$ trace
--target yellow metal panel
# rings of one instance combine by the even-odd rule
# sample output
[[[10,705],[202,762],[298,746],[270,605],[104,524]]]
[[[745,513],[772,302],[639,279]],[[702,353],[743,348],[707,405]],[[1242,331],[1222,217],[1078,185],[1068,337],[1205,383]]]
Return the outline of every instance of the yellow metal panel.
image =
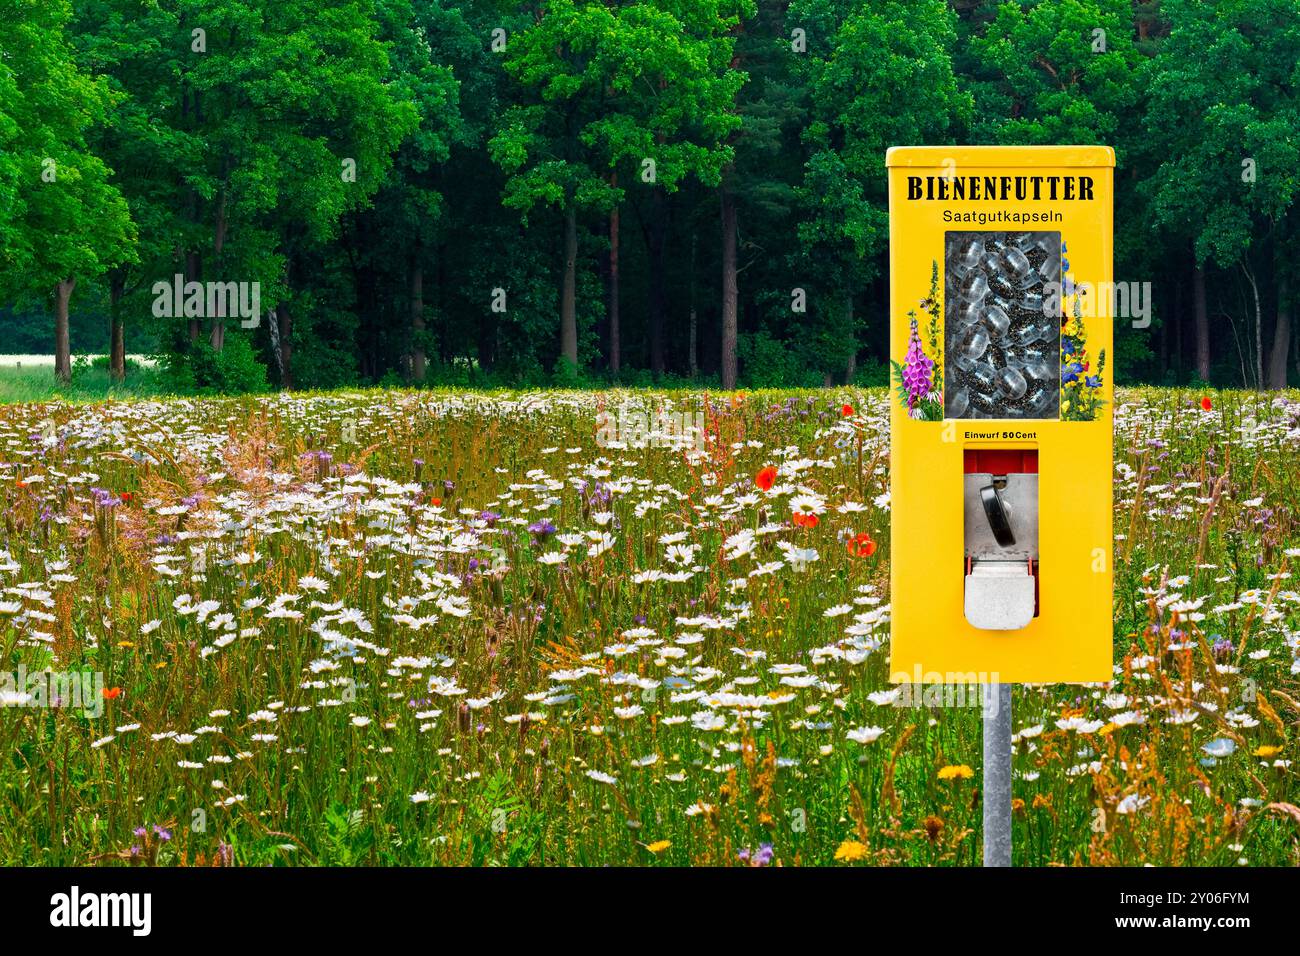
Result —
[[[1011,168],[1031,166],[1079,167],[1113,167],[1115,163],[1114,150],[1107,146],[1042,146],[917,146],[893,147],[886,151],[886,165],[890,167],[932,167],[940,170],[948,160],[963,166],[978,165],[983,168]]]
[[[1059,231],[1069,278],[1089,292],[1063,299],[1063,323],[1073,359],[1086,358],[1088,373],[1062,390],[1062,418],[1093,406],[1083,398],[1101,400],[1089,420],[917,420],[897,391],[891,391],[891,672],[895,681],[954,682],[1096,682],[1110,679],[1112,671],[1112,473],[1113,343],[1111,319],[1113,152],[1105,146],[1052,147],[902,147],[889,150],[891,314],[891,358],[902,366],[911,341],[911,312],[927,323],[927,306],[944,315],[946,303],[928,304],[933,269],[937,266],[939,297],[944,295],[945,234],[950,231]],[[964,451],[975,448],[1036,448],[1038,455],[1039,543],[1037,616],[1022,631],[977,630],[965,619]],[[980,199],[927,198],[914,178],[931,176],[953,179],[967,176],[967,192],[979,189]],[[1031,183],[1018,190],[1020,176],[1040,177],[1037,200]],[[1074,198],[1066,199],[1063,183],[1074,178]],[[994,198],[982,196],[987,179],[994,180]],[[1045,184],[1053,180],[1059,187],[1053,200]],[[1073,319],[1076,302],[1083,317]],[[1014,177],[1007,189],[1001,177]],[[1077,178],[1090,177],[1087,188]]]

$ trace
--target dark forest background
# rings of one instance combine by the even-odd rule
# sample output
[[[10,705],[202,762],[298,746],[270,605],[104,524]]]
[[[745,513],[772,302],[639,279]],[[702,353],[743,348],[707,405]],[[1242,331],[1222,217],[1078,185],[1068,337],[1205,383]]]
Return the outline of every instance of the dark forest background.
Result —
[[[835,0],[205,0],[3,0],[0,21],[0,353],[57,353],[57,374],[71,374],[70,353],[111,353],[114,375],[126,373],[126,352],[156,353],[173,388],[330,387],[362,383],[815,385],[886,382],[887,236],[884,155],[889,145],[1102,143],[1116,149],[1116,279],[1153,284],[1153,324],[1143,331],[1115,323],[1118,380],[1281,388],[1300,374],[1300,354],[1292,328],[1300,132],[1300,5],[1295,0],[982,2]],[[259,282],[264,316],[252,331],[219,316],[155,317],[153,284],[179,273],[198,281]]]

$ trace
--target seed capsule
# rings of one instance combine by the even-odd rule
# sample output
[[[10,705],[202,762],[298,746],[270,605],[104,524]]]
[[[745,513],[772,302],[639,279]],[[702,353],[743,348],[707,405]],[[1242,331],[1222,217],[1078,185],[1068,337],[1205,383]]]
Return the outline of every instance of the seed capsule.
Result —
[[[985,354],[989,345],[989,335],[982,327],[976,326],[969,330],[959,346],[959,352],[965,358],[972,360],[978,360]]]
[[[984,314],[984,322],[992,334],[994,338],[1000,338],[1005,335],[1011,323],[1010,318],[1004,309],[995,304],[988,306]]]
[[[976,303],[981,302],[987,294],[989,289],[987,280],[982,272],[973,271],[964,278],[961,284],[960,291],[963,297],[968,301]]]
[[[991,395],[983,392],[973,392],[970,396],[970,400],[972,407],[985,416],[992,416],[997,409],[997,404]]]
[[[1024,253],[1013,246],[1003,249],[1000,266],[1004,278],[1012,285],[1019,288],[1026,288],[1037,281],[1038,277]]]
[[[1012,244],[1023,253],[1028,253],[1038,246],[1038,242],[1037,234],[1029,232],[1014,234]]]
[[[962,301],[957,308],[957,324],[959,328],[971,325],[981,320],[983,316],[983,309],[979,303],[966,301]]]
[[[1049,363],[1040,360],[1026,365],[1024,369],[1026,375],[1032,380],[1036,382],[1050,382],[1054,377],[1054,372]]]
[[[1053,385],[1037,385],[1026,395],[1025,404],[1030,408],[1030,417],[1040,418],[1056,416],[1059,402],[1059,390]]]
[[[952,260],[952,271],[959,278],[963,277],[980,263],[984,255],[984,244],[979,238],[972,238],[967,240],[959,246]]]
[[[1038,341],[1040,337],[1040,329],[1035,325],[1031,323],[1026,323],[1019,326],[1012,332],[1011,337],[1012,341],[1019,345],[1025,346],[1030,345]]]
[[[1027,383],[1023,374],[1017,369],[1010,367],[1003,367],[997,371],[997,381],[1002,393],[1012,400],[1018,399],[1024,395],[1027,389]]]
[[[977,362],[969,372],[970,380],[980,390],[971,399],[973,403],[980,392],[988,393],[993,391],[997,383],[996,374],[992,366],[984,362]]]

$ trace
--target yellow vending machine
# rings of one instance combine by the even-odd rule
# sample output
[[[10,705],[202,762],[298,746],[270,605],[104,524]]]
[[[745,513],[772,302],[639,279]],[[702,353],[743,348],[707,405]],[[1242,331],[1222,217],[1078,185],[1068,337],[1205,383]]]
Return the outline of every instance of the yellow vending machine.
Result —
[[[896,682],[936,683],[1102,682],[1112,676],[1112,324],[1112,230],[1113,150],[1100,146],[927,147],[889,149],[891,324],[891,671]]]

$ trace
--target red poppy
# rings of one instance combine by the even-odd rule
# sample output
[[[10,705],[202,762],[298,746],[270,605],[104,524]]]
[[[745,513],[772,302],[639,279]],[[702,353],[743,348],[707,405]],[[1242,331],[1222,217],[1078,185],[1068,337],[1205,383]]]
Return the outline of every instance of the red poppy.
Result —
[[[849,404],[843,404],[841,411],[843,417],[851,417],[854,413],[853,407]]]
[[[764,491],[769,491],[773,486],[776,480],[777,474],[777,470],[775,466],[766,466],[758,472],[755,478],[755,482],[758,487]]]
[[[133,497],[132,493],[128,492],[122,492],[119,496],[123,502],[129,502]]]
[[[793,516],[793,522],[797,527],[814,528],[819,524],[819,517],[815,514],[808,514],[796,512]]]
[[[121,687],[114,687],[110,688],[105,688],[102,690],[103,698],[111,700],[118,698],[121,695],[123,691]]]
[[[877,545],[868,532],[861,532],[849,538],[847,548],[849,554],[855,557],[870,557],[875,553]]]
[[[431,497],[430,502],[431,505],[437,507],[442,505],[442,499],[437,497]]]
[[[1212,410],[1212,402],[1209,396],[1203,396],[1200,402],[1202,409],[1208,412]]]

